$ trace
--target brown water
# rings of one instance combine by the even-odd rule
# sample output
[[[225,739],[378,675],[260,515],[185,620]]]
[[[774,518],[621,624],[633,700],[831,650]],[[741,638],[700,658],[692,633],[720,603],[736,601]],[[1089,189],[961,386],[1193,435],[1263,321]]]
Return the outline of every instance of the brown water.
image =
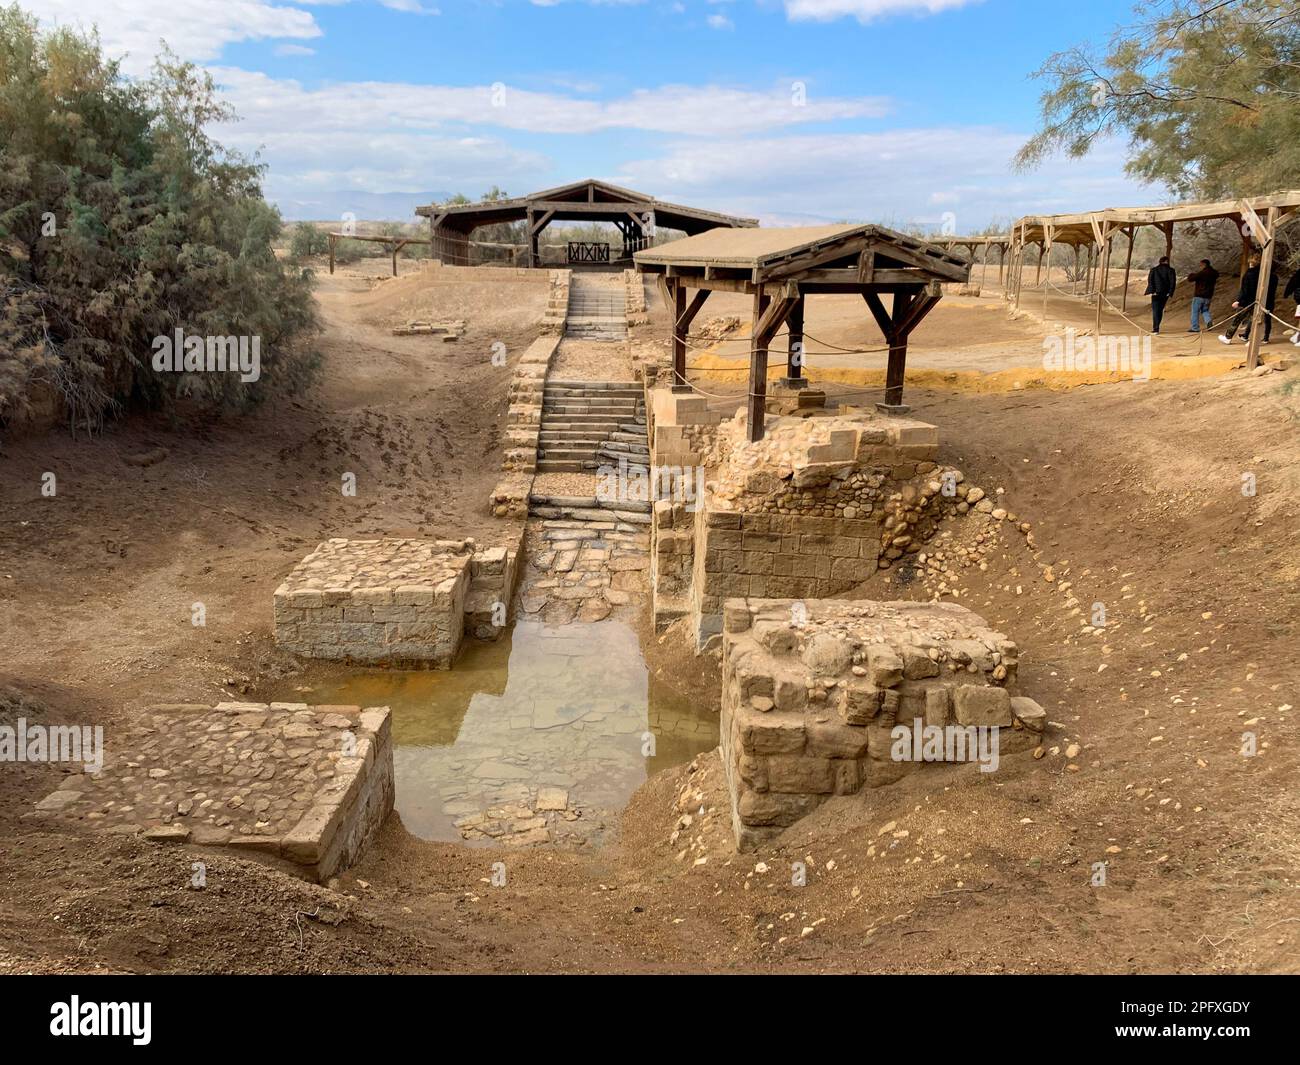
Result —
[[[552,837],[594,841],[603,836],[634,790],[651,775],[718,745],[718,714],[711,702],[686,700],[650,676],[634,629],[616,620],[551,627],[522,619],[496,644],[468,640],[452,671],[362,671],[280,697],[311,702],[391,707],[393,718],[396,807],[407,830],[429,840],[461,840],[456,822],[511,805],[533,805],[540,786],[565,788],[578,818],[553,817]]]

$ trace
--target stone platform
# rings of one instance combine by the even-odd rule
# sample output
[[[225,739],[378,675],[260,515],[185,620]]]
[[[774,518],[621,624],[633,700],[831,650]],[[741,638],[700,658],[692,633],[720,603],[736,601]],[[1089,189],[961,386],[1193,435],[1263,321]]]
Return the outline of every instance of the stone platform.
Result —
[[[110,738],[101,772],[69,774],[60,788],[36,804],[36,815],[84,822],[109,833],[139,834],[156,841],[228,846],[302,865],[323,882],[355,861],[392,808],[394,796],[393,755],[389,709],[278,703],[227,702],[216,705],[162,705],[151,707],[131,733]]]
[[[1045,712],[1029,698],[1013,698],[1005,685],[1015,683],[1018,647],[966,608],[950,603],[881,602],[852,600],[730,599],[724,605],[721,746],[732,801],[734,834],[742,851],[778,834],[833,795],[852,795],[867,787],[892,782],[920,761],[972,761],[980,749],[996,755],[1032,744],[1045,725]],[[922,757],[921,740],[930,744]]]
[[[503,632],[515,581],[518,547],[477,549],[474,541],[427,541],[411,539],[346,540],[330,539],[301,561],[274,593],[275,634],[278,645],[303,656],[385,666],[451,668],[466,630],[478,638],[491,639]]]

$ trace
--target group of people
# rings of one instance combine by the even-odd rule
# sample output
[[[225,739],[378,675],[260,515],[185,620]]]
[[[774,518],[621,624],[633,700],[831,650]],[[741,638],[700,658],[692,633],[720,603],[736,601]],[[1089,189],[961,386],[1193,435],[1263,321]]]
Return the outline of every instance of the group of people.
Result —
[[[1250,258],[1232,307],[1234,313],[1218,338],[1223,344],[1231,344],[1240,329],[1242,341],[1248,343],[1261,266],[1261,256],[1256,252]],[[1189,333],[1198,333],[1212,324],[1211,303],[1220,274],[1207,259],[1201,259],[1198,269],[1185,279],[1194,285]],[[1165,307],[1177,287],[1177,276],[1167,256],[1162,256],[1157,264],[1149,271],[1146,292],[1151,298],[1153,333],[1160,334]],[[1262,344],[1270,343],[1273,318],[1277,300],[1278,276],[1276,266],[1271,266],[1265,288]],[[1300,347],[1300,268],[1296,268],[1282,293],[1283,298],[1296,301],[1295,312],[1297,330],[1292,337],[1292,342]]]

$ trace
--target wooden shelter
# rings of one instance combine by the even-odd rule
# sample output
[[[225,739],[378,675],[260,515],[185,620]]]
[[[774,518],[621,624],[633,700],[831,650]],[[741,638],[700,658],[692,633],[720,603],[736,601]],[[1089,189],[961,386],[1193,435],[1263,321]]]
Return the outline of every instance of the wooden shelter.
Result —
[[[658,200],[651,196],[594,179],[586,180],[510,199],[458,205],[430,205],[417,208],[416,214],[429,219],[433,257],[450,264],[470,264],[470,242],[474,230],[485,225],[523,221],[527,222],[527,258],[529,267],[541,266],[540,236],[551,221],[611,222],[622,235],[624,260],[649,242],[657,226],[694,235],[719,227],[755,227],[757,219],[733,216]],[[595,262],[589,250],[585,250],[576,262]]]
[[[1095,270],[1095,280],[1088,285],[1096,304],[1096,331],[1100,333],[1102,309],[1115,236],[1128,237],[1120,311],[1125,312],[1136,230],[1143,226],[1154,226],[1164,234],[1166,255],[1172,255],[1175,224],[1230,219],[1241,233],[1242,251],[1240,272],[1243,277],[1250,254],[1258,249],[1261,257],[1260,283],[1255,293],[1247,365],[1253,369],[1258,363],[1266,279],[1274,261],[1277,229],[1300,217],[1300,189],[1241,199],[1169,205],[1160,207],[1112,208],[1094,212],[1024,217],[1016,221],[1009,236],[1012,268],[1008,282],[1010,298],[1017,308],[1023,284],[1024,252],[1031,244],[1038,247],[1035,286],[1040,282],[1043,261],[1056,243],[1089,249],[1089,271]],[[978,238],[949,238],[954,243]]]
[[[748,405],[748,434],[751,441],[763,438],[769,344],[781,326],[788,321],[790,333],[786,383],[795,388],[803,387],[802,356],[806,296],[820,294],[860,294],[887,340],[888,352],[884,409],[901,411],[908,336],[940,300],[942,283],[968,281],[969,263],[929,243],[874,225],[832,225],[813,227],[754,229],[717,229],[634,254],[638,271],[658,277],[661,292],[673,316],[673,389],[690,391],[686,376],[686,338],[689,327],[713,290],[747,293],[753,297]],[[884,294],[893,297],[888,310],[881,299]],[[687,289],[696,290],[688,303]]]

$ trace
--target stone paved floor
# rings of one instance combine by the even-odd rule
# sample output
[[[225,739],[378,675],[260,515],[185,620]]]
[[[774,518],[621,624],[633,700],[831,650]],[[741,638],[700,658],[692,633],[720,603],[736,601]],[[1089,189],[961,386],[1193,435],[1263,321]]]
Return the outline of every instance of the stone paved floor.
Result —
[[[596,622],[648,596],[649,526],[623,521],[610,512],[608,520],[531,518],[526,532],[528,561],[519,590],[520,615],[558,625],[573,621]]]
[[[60,788],[36,804],[36,815],[88,822],[109,833],[140,833],[151,839],[226,845],[278,852],[279,844],[322,799],[350,782],[361,760],[353,756],[362,733],[360,708],[281,703],[229,702],[215,706],[157,706],[144,713],[132,731],[105,735],[105,765],[99,774],[69,773]]]

